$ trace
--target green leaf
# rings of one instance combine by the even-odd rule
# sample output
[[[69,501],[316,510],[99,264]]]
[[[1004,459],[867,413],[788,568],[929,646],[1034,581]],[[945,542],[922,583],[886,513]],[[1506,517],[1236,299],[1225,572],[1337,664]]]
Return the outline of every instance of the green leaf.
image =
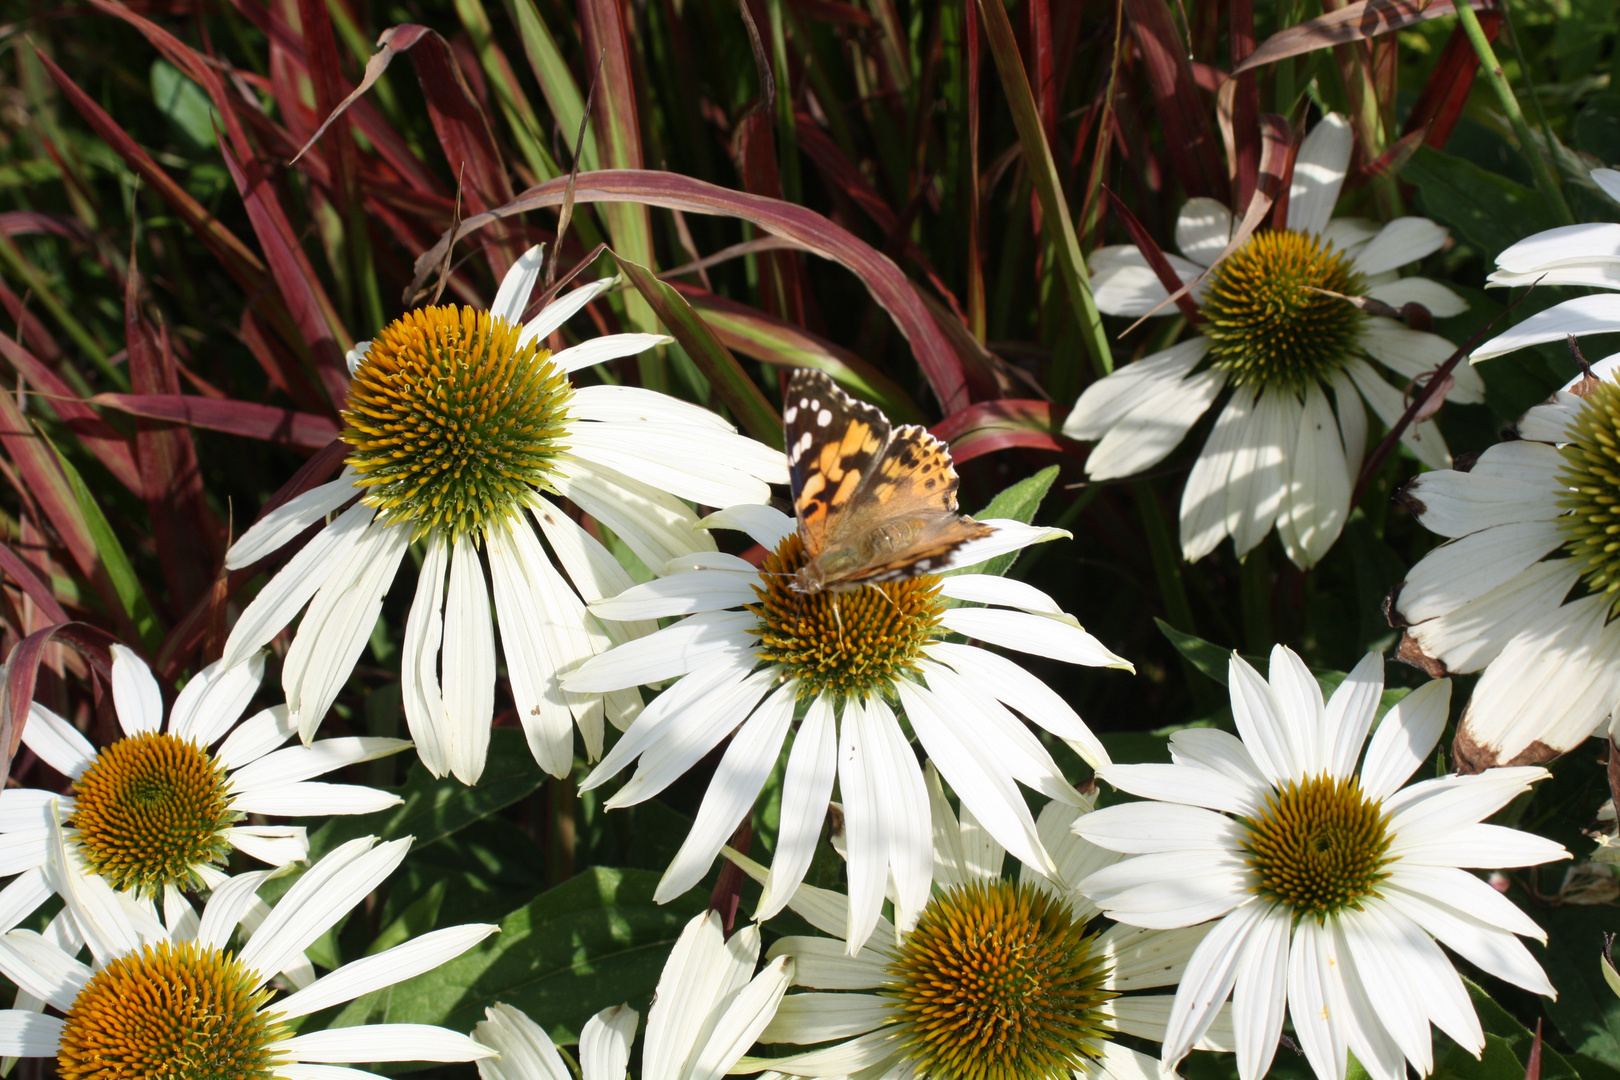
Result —
[[[1543,1007],[1573,1051],[1596,1059],[1611,1068],[1620,1067],[1620,1001],[1609,988],[1598,964],[1604,945],[1604,935],[1620,927],[1620,916],[1613,909],[1600,906],[1566,904],[1537,911],[1537,919],[1549,933],[1547,946],[1528,943],[1559,993],[1557,1001],[1546,1001]]]
[[[503,1001],[525,1011],[560,1043],[574,1040],[585,1021],[598,1010],[627,1001],[643,1010],[674,942],[687,920],[704,909],[706,897],[693,892],[662,906],[651,901],[659,876],[654,872],[594,867],[506,916],[500,930],[473,950],[428,973],[349,1003],[332,1023],[332,1027],[381,1022],[439,1024],[458,1031],[470,1031],[490,1005]]]
[[[1425,215],[1448,226],[1481,251],[1488,265],[1506,247],[1531,234],[1555,226],[1558,222],[1534,190],[1459,158],[1421,146],[1402,171],[1402,180],[1417,186]]]
[[[999,493],[980,511],[972,516],[979,520],[994,519],[1009,519],[1030,524],[1060,471],[1058,466],[1051,466],[1010,486]],[[967,572],[1000,576],[1005,575],[1022,552],[1009,552],[973,566],[945,571],[941,576],[951,576]]]
[[[1590,97],[1575,116],[1572,127],[1574,138],[1578,147],[1610,165],[1620,162],[1620,94],[1606,93]]]
[[[493,729],[486,767],[477,787],[467,787],[454,778],[433,778],[419,760],[413,764],[405,784],[396,791],[405,803],[373,814],[333,817],[310,834],[311,859],[318,858],[337,846],[353,838],[374,834],[385,841],[408,835],[416,837],[413,847],[417,851],[532,793],[548,779],[532,758],[521,731],[509,728]]]
[[[51,448],[66,478],[87,526],[87,530],[122,606],[135,628],[147,653],[152,656],[163,642],[163,631],[142,585],[114,530],[79,472],[42,431],[41,436]]]
[[[1195,635],[1175,629],[1163,620],[1155,617],[1155,623],[1169,642],[1200,671],[1223,686],[1228,685],[1228,666],[1233,652]],[[1251,664],[1262,665],[1266,662],[1256,658],[1245,657]]]
[[[622,271],[697,365],[744,429],[756,439],[778,449],[783,445],[783,421],[759,388],[683,296],[645,267],[616,254],[615,258]]]
[[[1496,1002],[1481,986],[1464,977],[1464,983],[1487,1037],[1488,1045],[1481,1062],[1474,1062],[1471,1056],[1460,1050],[1454,1050],[1446,1058],[1449,1071],[1472,1078],[1511,1076],[1511,1080],[1522,1080],[1535,1039],[1534,1034]],[[1567,1059],[1543,1041],[1540,1080],[1575,1080],[1579,1075]],[[1506,1069],[1507,1065],[1497,1056],[1496,1045],[1506,1047],[1517,1066],[1517,1071],[1509,1073],[1483,1070],[1491,1066]],[[1453,1061],[1459,1053],[1462,1058]]]
[[[222,126],[206,92],[165,60],[153,60],[150,71],[150,83],[153,100],[159,111],[168,118],[192,145],[193,149],[211,148],[214,143],[214,131]]]

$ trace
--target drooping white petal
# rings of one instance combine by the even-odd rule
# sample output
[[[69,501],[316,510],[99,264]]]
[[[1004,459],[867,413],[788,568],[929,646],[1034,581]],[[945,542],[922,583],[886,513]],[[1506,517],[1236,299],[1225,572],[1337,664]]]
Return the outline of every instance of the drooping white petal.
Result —
[[[1232,1013],[1239,1076],[1256,1080],[1266,1074],[1276,1051],[1284,1020],[1291,921],[1286,912],[1278,912],[1259,921],[1237,959],[1232,996]]]
[[[416,589],[407,618],[402,648],[401,687],[405,717],[420,760],[434,777],[443,777],[449,773],[448,735],[445,729],[444,702],[438,679],[439,654],[443,637],[443,606],[446,580],[450,558],[450,542],[440,531],[436,530],[427,536]]]
[[[662,904],[687,892],[707,873],[716,855],[751,809],[776,763],[792,719],[798,690],[797,681],[789,680],[768,697],[737,730],[720,762],[684,842],[661,879],[653,899]]]
[[[20,1009],[0,1010],[0,1054],[9,1057],[53,1057],[57,1054],[65,1023],[62,1019]]]
[[[470,536],[463,534],[453,541],[445,611],[443,692],[445,749],[450,771],[467,785],[475,784],[485,767],[493,708],[495,673],[494,628],[481,560]]]
[[[1346,174],[1353,146],[1353,137],[1346,119],[1336,113],[1323,117],[1304,139],[1297,154],[1289,195],[1287,227],[1293,230],[1320,234],[1327,226]]]
[[[1287,466],[1288,486],[1276,525],[1290,560],[1302,568],[1310,568],[1324,556],[1339,535],[1348,517],[1353,475],[1344,457],[1340,428],[1320,386],[1314,383],[1306,387],[1296,447]]]
[[[1462,537],[1431,551],[1410,570],[1399,591],[1397,606],[1402,618],[1413,624],[1449,613],[1505,584],[1563,543],[1566,535],[1557,520],[1535,520],[1497,525]]]
[[[485,1009],[486,1019],[476,1025],[472,1036],[479,1042],[496,1050],[500,1057],[481,1059],[478,1063],[479,1075],[484,1080],[575,1080],[546,1031],[520,1010],[502,1002]]]
[[[702,723],[702,717],[688,717],[688,713],[698,711],[700,706],[739,685],[751,672],[754,663],[750,660],[734,664],[714,663],[695,671],[658,696],[636,719],[622,737],[581,784],[581,791],[592,790],[614,776],[644,751],[683,730],[687,724]]]
[[[1535,563],[1502,585],[1448,613],[1411,626],[1406,631],[1409,644],[1425,655],[1439,661],[1451,673],[1477,672],[1493,661],[1517,634],[1558,609],[1566,594],[1579,578],[1580,567],[1571,559],[1551,559]]]
[[[796,732],[785,773],[779,814],[780,826],[774,858],[754,916],[760,923],[774,916],[787,904],[809,868],[826,814],[837,770],[837,737],[832,698],[823,692],[812,701]]]
[[[1075,440],[1093,440],[1102,438],[1125,415],[1145,401],[1161,401],[1174,390],[1207,353],[1211,343],[1208,338],[1197,336],[1119,368],[1086,388],[1064,421],[1062,433]]]
[[[700,520],[699,526],[706,529],[723,528],[736,529],[747,534],[756,542],[768,550],[774,550],[785,538],[797,529],[794,519],[765,504],[742,504],[715,512]]]
[[[1238,445],[1228,479],[1227,498],[1227,516],[1236,554],[1241,558],[1262,540],[1271,529],[1283,505],[1288,489],[1288,455],[1296,448],[1303,407],[1294,394],[1285,392],[1262,392],[1256,400],[1254,412]]]
[[[234,847],[255,859],[277,867],[308,859],[307,829],[303,826],[233,826],[223,831],[224,838]]]
[[[1400,278],[1396,281],[1370,287],[1364,292],[1368,298],[1378,300],[1397,308],[1413,302],[1423,305],[1435,318],[1445,319],[1459,315],[1468,308],[1468,303],[1443,284],[1424,277],[1413,276]]]
[[[856,697],[845,701],[839,729],[839,785],[843,799],[848,907],[846,925],[843,931],[847,952],[853,956],[871,935],[879,916],[888,877],[889,834],[883,811],[883,785],[889,778],[876,774],[871,757],[883,752],[870,744],[879,737],[866,717],[866,703]],[[913,715],[908,703],[908,717]]]
[[[1227,382],[1226,373],[1215,368],[1192,374],[1150,397],[1143,397],[1119,417],[1086,459],[1087,474],[1096,481],[1133,475],[1160,462],[1179,446],[1189,430],[1207,412]]]
[[[618,595],[635,584],[634,580],[602,543],[544,498],[532,494],[530,509],[577,594],[587,603]],[[655,620],[634,620],[608,625],[598,624],[616,644],[649,634],[658,628]]]
[[[953,668],[967,679],[976,680],[999,700],[1032,722],[1062,738],[1094,768],[1109,764],[1107,749],[1068,703],[1045,683],[1011,660],[985,649],[944,641],[929,644],[925,650],[929,656]]]
[[[1167,1068],[1174,1068],[1213,1022],[1217,1011],[1231,992],[1240,958],[1254,936],[1262,931],[1262,922],[1270,918],[1259,904],[1250,904],[1234,912],[1215,925],[1193,953],[1178,990],[1163,1044],[1163,1060]],[[1243,1076],[1243,1080],[1258,1080],[1258,1077]]]
[[[573,456],[636,478],[659,489],[700,504],[722,508],[740,503],[768,501],[770,490],[768,484],[741,467],[751,447],[759,445],[738,435],[695,426],[646,423],[581,423],[569,428],[569,451]]]
[[[1347,1046],[1346,1023],[1334,1021],[1348,1014],[1333,934],[1312,919],[1302,919],[1291,943],[1286,991],[1296,1036],[1313,1070],[1321,1080],[1343,1080],[1346,1068]]]
[[[1208,554],[1230,533],[1233,523],[1228,514],[1228,488],[1234,462],[1253,419],[1256,391],[1251,385],[1236,388],[1218,417],[1185,483],[1180,509],[1180,539],[1185,560],[1195,562]]]
[[[350,675],[375,626],[385,594],[408,547],[407,529],[379,524],[367,530],[349,550],[311,601],[283,663],[282,681],[290,714],[298,726],[300,738],[308,742]]]
[[[354,546],[366,535],[375,515],[373,507],[357,503],[323,529],[290,560],[251,601],[233,628],[223,651],[222,662],[229,668],[245,661],[284,629],[332,574],[340,570]]]
[[[561,677],[563,687],[574,692],[595,693],[658,682],[697,671],[700,667],[748,652],[758,639],[758,617],[749,611],[726,611],[698,613],[646,637],[632,641],[590,659]]]
[[[1100,311],[1113,315],[1143,316],[1153,313],[1165,313],[1168,291],[1135,245],[1104,247],[1092,253],[1091,261],[1093,294]],[[1204,270],[1201,266],[1167,251],[1165,258],[1183,283],[1195,281]]]
[[[1133,665],[1107,648],[1092,635],[1075,625],[1017,611],[986,608],[952,608],[941,616],[941,624],[968,637],[1039,656],[1092,667],[1111,667],[1134,671]]]
[[[1455,349],[1451,342],[1435,334],[1409,328],[1391,319],[1376,316],[1362,322],[1361,344],[1367,353],[1406,380],[1426,382],[1451,356]],[[1470,365],[1454,366],[1450,376],[1453,384],[1446,392],[1445,400],[1466,404],[1478,404],[1484,401],[1484,385],[1482,377]]]
[[[649,567],[661,567],[676,557],[696,551],[717,549],[708,531],[697,527],[698,519],[690,508],[673,495],[594,462],[574,459],[552,476],[557,491],[614,532]]]

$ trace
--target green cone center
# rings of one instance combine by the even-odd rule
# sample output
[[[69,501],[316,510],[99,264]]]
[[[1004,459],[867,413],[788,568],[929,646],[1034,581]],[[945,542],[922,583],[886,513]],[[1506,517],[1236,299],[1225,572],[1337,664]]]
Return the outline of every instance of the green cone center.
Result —
[[[1356,778],[1336,779],[1325,775],[1287,783],[1280,791],[1268,795],[1265,810],[1247,823],[1246,850],[1250,867],[1258,879],[1255,891],[1264,898],[1289,906],[1297,917],[1314,917],[1319,921],[1347,909],[1359,910],[1363,901],[1375,895],[1378,884],[1388,876],[1388,851],[1392,838],[1380,806],[1363,795]]]

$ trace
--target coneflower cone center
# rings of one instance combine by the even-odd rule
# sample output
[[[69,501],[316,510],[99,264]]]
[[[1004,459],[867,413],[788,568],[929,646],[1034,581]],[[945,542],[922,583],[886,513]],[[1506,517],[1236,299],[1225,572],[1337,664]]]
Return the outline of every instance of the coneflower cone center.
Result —
[[[521,328],[486,312],[453,305],[412,310],[379,333],[358,367],[350,388],[343,438],[354,449],[346,461],[361,473],[355,484],[366,489],[363,501],[410,528],[414,538],[440,526],[453,537],[515,514],[530,488],[545,486],[557,458],[564,453],[571,383],[537,339],[519,348]]]
[[[84,864],[116,888],[156,898],[166,884],[191,889],[202,885],[195,875],[197,865],[223,862],[231,849],[223,831],[239,816],[231,811],[226,771],[195,743],[164,733],[144,733],[121,739],[104,748],[74,783],[75,807],[68,824],[76,830]]]
[[[1096,941],[1062,901],[1028,884],[981,880],[934,895],[915,929],[899,944],[882,994],[892,999],[891,1022],[901,1026],[901,1045],[912,1075],[965,1080],[1024,1080],[1068,1076],[1096,1054],[1098,1045],[1109,1037],[1097,1007],[1116,995],[1101,988],[1110,971],[1094,948]]]
[[[1297,391],[1343,367],[1356,354],[1364,314],[1340,296],[1360,296],[1366,283],[1343,255],[1311,234],[1289,230],[1270,230],[1257,233],[1211,271],[1200,310],[1206,320],[1200,330],[1211,341],[1212,365],[1229,373],[1229,383]]]
[[[944,606],[940,596],[940,577],[931,575],[858,587],[845,591],[798,592],[791,587],[794,573],[807,561],[801,537],[793,532],[762,562],[759,583],[754,586],[757,602],[747,608],[759,617],[761,638],[758,658],[786,668],[785,676],[799,679],[802,698],[825,692],[865,697],[877,692],[905,672],[915,669],[925,645],[934,638]]]
[[[1584,583],[1592,592],[1611,596],[1611,609],[1620,603],[1620,570],[1620,386],[1606,378],[1598,383],[1570,428],[1568,443],[1559,449],[1566,462],[1558,481],[1564,491],[1559,504],[1571,512],[1558,519],[1566,538],[1566,550],[1583,564]]]
[[[284,1057],[269,1048],[292,1033],[271,1014],[259,1011],[271,993],[255,989],[256,978],[229,953],[187,942],[173,943],[165,941],[113,960],[92,977],[69,1009],[59,1043],[58,1071],[63,1080],[271,1080]]]
[[[1262,897],[1288,906],[1296,916],[1323,919],[1348,909],[1359,910],[1363,901],[1376,895],[1377,885],[1388,877],[1389,849],[1393,836],[1380,806],[1365,796],[1355,778],[1336,779],[1325,775],[1293,781],[1267,797],[1265,809],[1247,824],[1246,850],[1249,866],[1259,880],[1254,890]]]

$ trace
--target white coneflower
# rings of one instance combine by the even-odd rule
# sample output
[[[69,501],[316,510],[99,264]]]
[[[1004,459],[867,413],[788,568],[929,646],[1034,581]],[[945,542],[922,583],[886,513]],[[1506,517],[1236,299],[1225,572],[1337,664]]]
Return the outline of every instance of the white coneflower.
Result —
[[[146,665],[129,648],[113,645],[112,697],[123,736],[98,751],[71,724],[35,702],[21,739],[43,762],[72,781],[72,797],[40,789],[12,788],[0,793],[0,875],[23,875],[6,886],[7,907],[36,907],[51,894],[91,876],[156,917],[158,903],[171,922],[191,910],[183,892],[216,888],[229,880],[222,867],[233,849],[277,867],[308,858],[304,826],[246,823],[245,816],[320,818],[326,815],[374,813],[402,801],[392,793],[362,786],[318,781],[312,778],[409,748],[405,740],[367,737],[325,739],[308,746],[281,747],[294,733],[283,706],[266,709],[237,724],[264,674],[262,655],[232,670],[218,662],[202,670],[181,690],[165,723],[161,690]],[[42,869],[59,844],[66,861],[57,878]]]
[[[944,1080],[1021,1080],[1028,1077],[1135,1080],[1158,1076],[1157,1061],[1116,1041],[1119,1034],[1161,1041],[1172,998],[1152,990],[1174,985],[1203,934],[1202,930],[1147,931],[1125,926],[1092,929],[1097,908],[1074,889],[1077,880],[1120,857],[1071,834],[1075,806],[1050,802],[1039,816],[1039,829],[1057,869],[1021,867],[1017,878],[1003,877],[1004,852],[964,807],[959,823],[933,774],[929,783],[937,887],[915,928],[888,926],[852,954],[844,946],[846,896],[802,884],[789,902],[793,910],[827,937],[782,937],[769,955],[794,959],[799,992],[786,995],[760,1042],[820,1047],[786,1057],[747,1059],[734,1070],[826,1078],[858,1075]],[[1230,1050],[1230,1033],[1216,1030],[1203,1047]],[[765,868],[733,854],[732,859],[759,880]]]
[[[465,925],[438,930],[334,970],[295,992],[278,998],[266,985],[272,976],[350,912],[395,869],[409,848],[409,839],[380,844],[368,837],[345,843],[311,866],[235,951],[230,941],[253,890],[246,880],[216,891],[198,920],[166,933],[116,919],[83,920],[97,930],[87,936],[94,966],[87,966],[46,938],[17,929],[0,936],[0,972],[60,1016],[23,1009],[0,1010],[0,1055],[55,1059],[57,1074],[67,1080],[161,1080],[177,1076],[302,1080],[348,1072],[329,1066],[396,1061],[468,1061],[495,1053],[463,1034],[421,1023],[364,1025],[293,1034],[288,1022],[430,971],[468,949],[499,928],[489,925]]]
[[[1620,704],[1620,625],[1613,621],[1620,569],[1613,539],[1620,488],[1620,383],[1616,382],[1620,359],[1611,357],[1526,414],[1515,427],[1518,438],[1487,449],[1467,471],[1438,471],[1419,476],[1398,497],[1428,529],[1451,539],[1415,564],[1390,598],[1389,615],[1405,631],[1398,655],[1435,675],[1480,672],[1451,751],[1461,766],[1474,771],[1498,764],[1539,764],[1571,748],[1608,723]]]
[[[650,1009],[642,1056],[641,1080],[715,1080],[729,1072],[771,1020],[794,971],[791,960],[776,958],[755,974],[760,948],[759,928],[751,925],[740,929],[728,940],[723,936],[719,916],[712,911],[693,917],[682,931],[661,974]],[[475,1027],[473,1038],[499,1052],[499,1057],[479,1061],[481,1080],[576,1080],[546,1032],[521,1010],[499,1003],[486,1010],[486,1020]],[[622,1004],[599,1012],[586,1023],[578,1038],[581,1080],[624,1080],[639,1015]]]
[[[1066,436],[1099,441],[1086,461],[1087,474],[1096,480],[1133,476],[1166,458],[1225,390],[1230,393],[1185,483],[1179,516],[1184,558],[1197,561],[1229,535],[1240,558],[1276,527],[1290,561],[1303,568],[1315,564],[1329,549],[1345,524],[1367,437],[1366,405],[1387,425],[1393,425],[1407,408],[1402,389],[1435,370],[1454,350],[1448,341],[1391,319],[1367,314],[1341,297],[1364,296],[1395,306],[1417,301],[1439,317],[1457,315],[1467,306],[1445,287],[1423,277],[1397,277],[1396,270],[1441,248],[1447,233],[1428,219],[1405,216],[1380,227],[1358,218],[1331,218],[1352,152],[1352,134],[1343,118],[1332,114],[1317,124],[1299,148],[1284,228],[1258,230],[1203,278],[1192,293],[1204,318],[1195,337],[1125,366],[1087,388],[1062,426]],[[1092,260],[1097,307],[1109,314],[1142,315],[1163,309],[1169,295],[1136,246],[1102,248]],[[1185,259],[1167,256],[1184,282],[1197,280],[1228,245],[1235,225],[1232,213],[1213,199],[1195,198],[1183,208],[1175,232]],[[1439,469],[1451,463],[1443,439],[1431,420],[1409,426],[1402,440],[1423,463]],[[1460,368],[1446,397],[1465,404],[1483,401],[1483,385],[1475,372]]]
[[[424,559],[405,630],[401,673],[406,717],[422,761],[433,774],[475,783],[484,766],[494,702],[497,625],[517,711],[535,758],[551,775],[566,776],[573,763],[573,727],[577,722],[592,758],[601,754],[604,716],[624,726],[640,702],[633,694],[596,698],[563,692],[556,675],[613,643],[583,603],[621,590],[632,581],[604,547],[542,494],[560,494],[612,530],[651,568],[714,546],[683,499],[710,506],[768,499],[770,484],[788,479],[782,454],[744,437],[710,411],[651,391],[620,385],[574,386],[568,374],[670,340],[651,334],[611,334],[551,355],[543,343],[562,323],[615,282],[608,278],[565,294],[522,322],[543,258],[535,247],[509,270],[489,311],[449,306],[413,309],[350,354],[351,386],[343,438],[352,448],[344,474],[265,515],[226,554],[229,568],[253,564],[352,502],[276,575],[245,610],[224,648],[227,665],[243,663],[308,606],[283,664],[282,683],[299,735],[307,742],[348,678],[379,616],[382,600],[412,540],[424,540]],[[540,544],[536,521],[568,578],[564,578]],[[495,599],[484,582],[486,560]]]
[[[1477,776],[1444,776],[1401,787],[1431,754],[1447,722],[1450,682],[1430,681],[1390,709],[1367,744],[1383,688],[1382,657],[1367,655],[1326,702],[1315,679],[1295,654],[1280,645],[1272,652],[1269,683],[1235,653],[1228,667],[1233,717],[1242,739],[1215,728],[1184,728],[1169,739],[1173,763],[1103,767],[1104,780],[1147,801],[1112,806],[1080,818],[1074,830],[1096,844],[1134,856],[1090,875],[1079,887],[1112,918],[1145,928],[1209,927],[1180,981],[1164,1041],[1164,1065],[1173,1070],[1229,996],[1241,1080],[1259,1080],[1269,1069],[1287,1014],[1308,1062],[1321,1080],[1343,1080],[1349,1052],[1375,1080],[1405,1080],[1408,1063],[1423,1075],[1433,1068],[1431,1023],[1476,1057],[1486,1041],[1465,987],[1440,942],[1488,973],[1539,994],[1557,994],[1516,934],[1545,941],[1545,935],[1518,907],[1467,868],[1527,867],[1569,856],[1560,845],[1532,834],[1480,823],[1547,773],[1539,768],[1503,768]]]
[[[805,555],[795,521],[766,506],[733,507],[709,519],[712,524],[741,527],[770,552],[759,569],[732,555],[694,556],[691,570],[673,573],[592,606],[600,618],[635,620],[687,614],[680,622],[596,657],[563,678],[566,688],[597,693],[682,677],[644,711],[581,786],[598,787],[639,757],[637,773],[605,805],[630,806],[658,794],[730,734],[728,747],[691,831],[655,892],[660,903],[676,897],[699,881],[762,789],[791,730],[795,732],[784,783],[776,861],[762,906],[767,913],[784,905],[809,865],[837,778],[842,793],[851,893],[849,939],[854,949],[872,932],[892,875],[899,922],[909,928],[927,901],[932,873],[923,774],[898,718],[903,714],[928,756],[999,841],[1029,865],[1049,865],[1018,783],[1071,803],[1077,798],[1047,750],[1012,710],[1064,740],[1093,765],[1108,760],[1105,749],[1070,706],[1035,676],[989,649],[943,640],[952,634],[1078,665],[1130,668],[1039,589],[1015,580],[983,574],[927,575],[841,592],[801,593],[790,584]],[[959,568],[1067,533],[991,519],[992,535],[963,545],[952,561]]]

